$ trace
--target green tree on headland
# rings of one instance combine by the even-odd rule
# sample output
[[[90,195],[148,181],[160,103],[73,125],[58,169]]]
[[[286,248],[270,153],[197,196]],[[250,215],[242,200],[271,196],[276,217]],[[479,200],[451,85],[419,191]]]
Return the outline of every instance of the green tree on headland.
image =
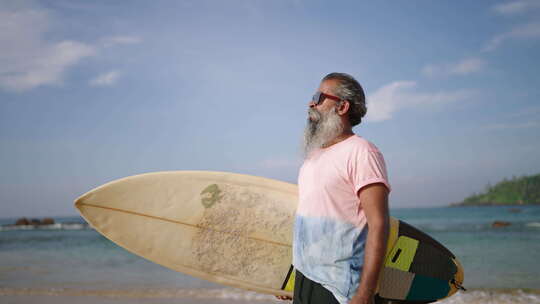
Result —
[[[540,204],[540,174],[520,177],[513,177],[511,180],[505,179],[493,186],[488,184],[484,193],[475,194],[466,198],[463,202],[452,204],[455,205],[462,206],[485,205],[527,205]]]

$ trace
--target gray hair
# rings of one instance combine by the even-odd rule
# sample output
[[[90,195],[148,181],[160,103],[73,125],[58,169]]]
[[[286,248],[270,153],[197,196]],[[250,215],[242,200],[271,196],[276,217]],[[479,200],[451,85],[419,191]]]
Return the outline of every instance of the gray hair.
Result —
[[[350,106],[349,111],[349,121],[352,127],[358,125],[367,112],[367,109],[365,99],[365,95],[362,87],[357,80],[350,75],[345,73],[330,73],[323,78],[322,81],[333,80],[337,80],[338,84],[333,93],[338,97],[349,102]]]

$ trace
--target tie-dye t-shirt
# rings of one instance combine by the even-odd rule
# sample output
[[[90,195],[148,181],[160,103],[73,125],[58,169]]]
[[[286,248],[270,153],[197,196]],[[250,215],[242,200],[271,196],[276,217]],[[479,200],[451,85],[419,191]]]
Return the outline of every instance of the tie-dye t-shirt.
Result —
[[[367,223],[357,195],[358,191],[364,186],[375,183],[383,183],[390,190],[384,159],[377,147],[361,137],[354,135],[327,148],[314,151],[301,167],[298,180],[299,190],[299,203],[295,220],[293,250],[293,265],[308,278],[319,283],[332,292],[340,303],[348,303],[358,288],[364,256],[364,247],[367,236]]]

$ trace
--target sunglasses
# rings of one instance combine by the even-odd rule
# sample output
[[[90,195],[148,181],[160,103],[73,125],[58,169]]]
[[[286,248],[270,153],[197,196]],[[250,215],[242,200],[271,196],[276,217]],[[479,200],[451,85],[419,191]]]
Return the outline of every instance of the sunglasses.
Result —
[[[326,94],[319,91],[314,95],[313,94],[312,100],[317,106],[323,103],[326,98],[334,100],[338,102],[341,101],[341,98],[331,95]]]

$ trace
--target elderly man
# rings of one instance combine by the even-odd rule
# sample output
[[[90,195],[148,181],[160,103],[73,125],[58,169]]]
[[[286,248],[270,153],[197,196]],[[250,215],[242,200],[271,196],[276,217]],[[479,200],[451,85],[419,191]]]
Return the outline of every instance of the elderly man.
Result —
[[[323,78],[319,88],[309,105],[309,115],[304,137],[305,161],[299,172],[299,203],[294,226],[293,265],[297,268],[293,304],[336,303],[375,304],[374,296],[385,253],[389,227],[388,196],[390,189],[384,159],[377,147],[365,139],[353,133],[352,127],[359,124],[366,113],[365,96],[361,86],[350,74],[332,73]]]

